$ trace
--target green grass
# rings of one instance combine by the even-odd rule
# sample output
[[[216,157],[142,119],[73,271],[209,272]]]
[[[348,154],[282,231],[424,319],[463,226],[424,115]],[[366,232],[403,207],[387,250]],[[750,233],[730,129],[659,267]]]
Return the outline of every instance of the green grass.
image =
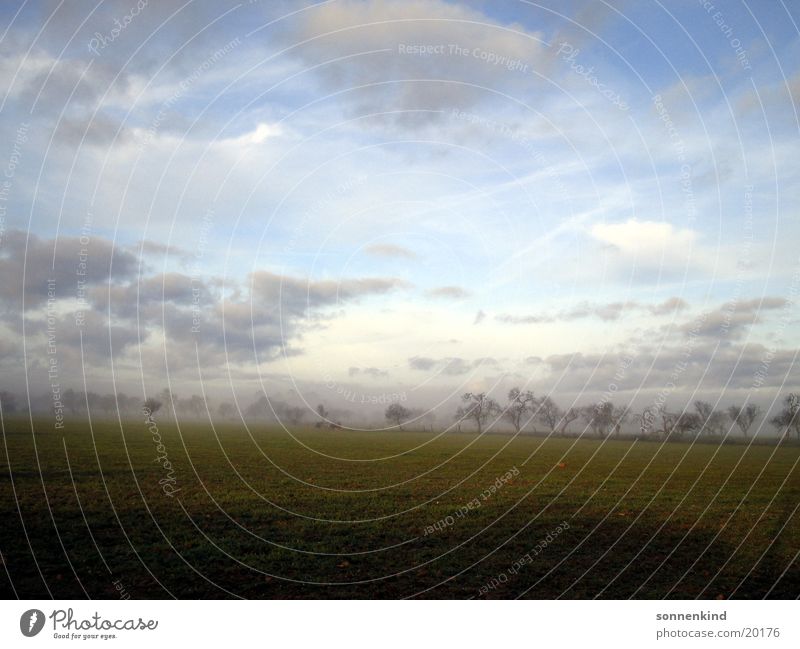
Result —
[[[747,446],[559,439],[494,435],[356,432],[301,429],[292,438],[281,429],[181,425],[158,423],[180,492],[169,498],[158,483],[168,474],[157,461],[155,444],[144,422],[117,423],[74,424],[55,432],[50,423],[21,421],[6,421],[0,453],[0,550],[5,569],[0,572],[0,592],[4,597],[113,598],[125,593],[133,598],[191,597],[306,598],[492,597],[569,598],[660,598],[797,597],[800,593],[800,572],[796,560],[800,527],[795,511],[800,499],[798,447]],[[565,520],[570,526],[517,571],[508,569]],[[514,466],[520,473],[484,501],[480,494]],[[426,536],[424,529],[451,515],[454,522]],[[482,505],[457,518],[455,511],[477,497]],[[499,586],[486,592],[485,585],[493,579]]]

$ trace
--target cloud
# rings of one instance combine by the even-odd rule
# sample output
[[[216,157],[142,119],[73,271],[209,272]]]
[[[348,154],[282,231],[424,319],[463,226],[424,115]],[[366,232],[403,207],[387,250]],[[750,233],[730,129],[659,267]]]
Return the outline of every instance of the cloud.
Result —
[[[372,295],[383,295],[399,289],[411,288],[407,281],[397,278],[386,278],[376,277],[349,279],[315,281],[280,275],[267,271],[256,271],[250,275],[250,286],[253,299],[273,306],[290,315],[303,315],[307,310],[334,305]]]
[[[166,257],[170,257],[178,259],[182,261],[188,260],[192,255],[190,251],[179,246],[166,244],[148,240],[140,240],[136,247],[132,248],[132,252],[140,249],[143,256],[157,256],[162,258]]]
[[[689,305],[686,301],[678,297],[667,298],[663,303],[649,307],[649,309],[652,314],[657,316],[670,314],[687,309]]]
[[[704,313],[699,317],[684,323],[680,326],[680,330],[685,334],[717,339],[741,339],[753,325],[764,321],[761,312],[782,309],[787,303],[785,298],[769,296],[741,301],[732,300],[711,311]]]
[[[616,403],[623,403],[635,394],[640,406],[654,399],[667,397],[666,405],[672,411],[680,411],[683,406],[695,399],[709,395],[715,400],[720,398],[720,387],[726,384],[731,396],[722,395],[722,404],[762,388],[788,388],[797,384],[790,379],[797,371],[797,350],[769,348],[760,344],[736,344],[720,347],[713,341],[702,338],[690,348],[683,344],[666,344],[654,349],[648,345],[627,345],[626,351],[562,354],[548,356],[545,361],[550,372],[538,378],[547,386],[555,385],[559,394],[581,396],[585,400],[593,400],[613,383],[618,394],[613,398]]]
[[[537,77],[530,72],[548,66],[552,57],[542,35],[530,32],[518,24],[503,25],[473,8],[437,0],[370,0],[342,0],[318,6],[303,14],[294,27],[286,30],[285,37],[292,44],[302,43],[290,52],[307,65],[326,64],[311,72],[324,92],[353,89],[337,97],[337,105],[352,113],[376,115],[372,120],[414,127],[443,120],[443,112],[456,108],[466,109],[493,95],[482,87],[514,94],[537,84]],[[471,54],[475,50],[527,66],[527,73],[513,72]],[[410,47],[416,45],[430,45],[440,47],[436,52],[421,55]],[[456,45],[468,53],[466,57],[459,51],[451,52],[450,45]],[[393,115],[385,115],[390,105]]]
[[[414,370],[428,371],[436,367],[439,361],[428,357],[415,357],[417,356],[408,359],[409,367]]]
[[[81,332],[86,362],[100,366],[138,346],[144,360],[153,365],[159,358],[153,347],[161,346],[160,359],[169,360],[170,370],[196,367],[198,350],[207,368],[220,368],[232,364],[253,364],[300,353],[299,342],[306,332],[325,326],[326,320],[336,316],[329,309],[412,286],[404,280],[390,277],[344,278],[340,280],[314,280],[257,270],[242,280],[212,276],[197,277],[174,271],[150,274],[130,248],[119,248],[101,236],[86,238],[64,236],[47,240],[12,229],[4,235],[0,252],[0,272],[5,280],[0,286],[6,325],[12,328],[10,335],[21,336],[23,290],[25,297],[25,328],[31,358],[37,358],[38,344],[44,351],[45,329],[49,322],[57,331],[58,348],[64,363],[80,361]],[[184,253],[179,248],[144,242],[141,249],[153,254]],[[365,375],[374,378],[387,375],[375,367],[359,370]],[[81,326],[76,325],[76,310],[83,314]],[[39,307],[48,300],[47,314]]]
[[[509,314],[498,314],[495,318],[496,321],[506,324],[536,324],[553,321],[551,316],[541,316],[535,315],[521,316],[517,316]]]
[[[613,321],[618,320],[627,314],[646,313],[655,316],[669,315],[687,309],[689,304],[680,297],[671,297],[661,303],[649,305],[634,301],[622,301],[603,304],[594,304],[587,302],[582,302],[574,307],[551,314],[537,314],[520,316],[509,314],[500,314],[494,318],[499,322],[507,324],[535,324],[577,320],[591,317],[606,321]]]
[[[483,310],[479,310],[476,314],[473,323],[475,325],[479,324],[484,321],[485,317],[486,319],[486,314]]]
[[[267,139],[278,137],[283,134],[283,130],[280,124],[270,124],[261,122],[251,131],[235,137],[225,139],[220,141],[220,145],[225,146],[230,146],[237,148],[263,144]]]
[[[627,284],[638,283],[648,284],[679,280],[688,274],[696,278],[714,272],[719,275],[725,270],[731,270],[725,265],[715,268],[712,261],[715,257],[715,251],[707,249],[701,245],[698,231],[676,227],[670,223],[662,221],[647,221],[630,219],[620,223],[599,223],[590,228],[589,233],[594,243],[598,245],[598,259],[592,264],[603,268],[603,275]]]
[[[620,223],[602,223],[594,225],[591,229],[591,235],[597,240],[609,245],[623,254],[635,257],[641,257],[646,259],[652,255],[656,255],[656,259],[660,259],[661,255],[668,254],[682,253],[690,249],[696,244],[697,234],[694,230],[675,228],[672,224],[665,222],[630,220]]]
[[[497,360],[490,357],[479,358],[471,361],[458,357],[449,357],[437,359],[428,357],[420,357],[416,356],[408,359],[409,366],[412,370],[423,371],[428,371],[435,370],[442,375],[455,376],[462,375],[482,366],[498,366]]]
[[[364,248],[364,253],[375,257],[396,258],[415,259],[417,256],[412,250],[398,245],[390,244],[372,244]]]
[[[461,287],[455,286],[444,286],[426,291],[426,295],[429,297],[451,299],[462,299],[467,297],[471,294]]]
[[[54,239],[42,239],[33,234],[28,235],[20,230],[11,230],[3,237],[0,249],[0,299],[19,308],[24,294],[26,307],[36,306],[46,299],[51,288],[54,296],[59,299],[75,297],[80,281],[91,287],[107,281],[129,278],[137,271],[138,260],[131,252],[117,247],[109,240],[99,237],[91,237],[83,240],[79,237],[61,236]]]
[[[348,376],[352,377],[361,374],[366,375],[372,378],[381,378],[386,377],[390,374],[386,371],[378,369],[380,368],[370,367],[363,368],[355,367],[350,367],[348,370]]]

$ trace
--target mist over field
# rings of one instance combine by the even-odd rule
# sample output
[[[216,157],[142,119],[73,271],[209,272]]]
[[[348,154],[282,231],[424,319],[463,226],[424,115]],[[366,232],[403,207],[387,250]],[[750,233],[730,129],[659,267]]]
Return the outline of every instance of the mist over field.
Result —
[[[279,544],[274,566],[253,545],[226,537],[231,557],[258,555],[258,570],[289,580],[297,569],[308,582],[378,578],[379,560],[356,570],[352,557],[307,573],[281,553],[299,539],[304,551],[348,555],[416,541],[425,528],[478,497],[468,491],[394,535],[381,526],[323,543],[318,530],[363,517],[378,520],[437,503],[436,489],[459,489],[490,461],[499,463],[470,484],[480,493],[501,476],[507,507],[534,497],[541,484],[567,491],[543,533],[572,520],[572,535],[592,533],[638,482],[635,470],[612,479],[630,451],[659,510],[640,532],[663,548],[682,547],[691,517],[660,535],[673,501],[714,498],[727,490],[754,509],[713,508],[691,553],[718,543],[713,531],[730,514],[715,574],[670,583],[648,557],[630,556],[573,589],[569,574],[532,595],[594,597],[628,560],[654,575],[653,587],[626,582],[608,596],[670,596],[796,596],[796,564],[785,536],[796,524],[797,446],[800,441],[800,242],[798,149],[800,80],[800,13],[793,3],[717,2],[362,0],[246,2],[114,0],[95,4],[13,0],[0,6],[0,420],[6,444],[0,474],[5,513],[33,511],[38,534],[48,536],[45,511],[26,476],[41,459],[41,487],[71,476],[74,449],[95,507],[86,525],[104,518],[103,497],[86,475],[103,474],[102,453],[120,472],[125,448],[133,483],[114,477],[117,496],[160,499],[172,521],[179,540],[192,536],[182,514],[221,510]],[[31,567],[41,555],[58,575],[65,574],[52,546],[18,555],[22,527],[0,537],[9,588],[45,596]],[[424,576],[425,589],[456,579],[480,553],[469,551]],[[762,513],[773,524],[742,559],[737,545]],[[448,597],[468,597],[501,569],[501,563],[469,582],[444,587]],[[164,595],[148,576],[131,568],[141,598]],[[392,557],[392,570],[408,570],[428,549]],[[770,584],[753,581],[748,571],[767,556]],[[614,498],[583,508],[608,478]],[[300,597],[302,589],[267,593],[248,583],[246,595]],[[163,591],[205,597],[204,585],[174,586]],[[642,499],[626,509],[635,524],[651,504]],[[525,509],[513,515],[515,535],[535,514]],[[380,491],[367,505],[341,495]],[[232,593],[244,577],[214,576]],[[649,474],[677,462],[676,476]],[[391,597],[419,592],[403,582]],[[84,592],[115,593],[102,581]],[[616,520],[605,538],[627,534]],[[390,491],[419,479],[419,491]],[[127,526],[142,512],[129,502]],[[96,467],[87,448],[99,446]]]

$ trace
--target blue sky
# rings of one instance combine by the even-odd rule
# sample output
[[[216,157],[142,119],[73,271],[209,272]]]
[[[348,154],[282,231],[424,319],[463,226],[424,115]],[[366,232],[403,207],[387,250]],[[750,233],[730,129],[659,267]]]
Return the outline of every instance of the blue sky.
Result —
[[[89,232],[95,251],[90,303],[99,339],[96,357],[82,360],[91,380],[103,382],[114,365],[117,380],[134,385],[144,376],[190,386],[208,380],[214,392],[260,389],[266,376],[281,390],[331,397],[319,372],[363,392],[412,391],[424,405],[468,389],[504,390],[519,383],[579,400],[603,391],[621,355],[634,351],[640,361],[629,376],[625,394],[641,402],[657,392],[685,347],[687,333],[698,314],[712,322],[674,401],[727,390],[738,401],[753,393],[753,373],[774,345],[778,359],[769,372],[772,386],[796,385],[798,232],[797,105],[800,89],[797,10],[784,3],[704,2],[526,3],[338,1],[319,3],[145,2],[119,1],[96,5],[6,2],[1,10],[3,158],[16,161],[4,203],[0,260],[12,278],[6,291],[1,362],[12,373],[22,343],[30,347],[26,370],[33,385],[41,383],[41,301],[34,295],[23,301],[22,269],[57,258],[61,238],[67,277],[58,276],[64,364],[81,363],[68,316],[75,309],[70,238]],[[32,240],[40,242],[41,260],[11,248]],[[201,332],[191,332],[192,316],[202,321]]]

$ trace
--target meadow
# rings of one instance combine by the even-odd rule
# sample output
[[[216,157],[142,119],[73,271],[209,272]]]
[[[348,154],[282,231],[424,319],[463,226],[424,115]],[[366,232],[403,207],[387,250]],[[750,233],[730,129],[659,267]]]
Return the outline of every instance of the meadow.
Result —
[[[371,432],[301,428],[288,433],[281,428],[168,422],[69,422],[56,431],[51,420],[5,420],[0,455],[0,504],[2,508],[0,592],[4,598],[409,598],[797,598],[800,594],[799,540],[800,450],[797,446],[723,445],[459,433]]]

